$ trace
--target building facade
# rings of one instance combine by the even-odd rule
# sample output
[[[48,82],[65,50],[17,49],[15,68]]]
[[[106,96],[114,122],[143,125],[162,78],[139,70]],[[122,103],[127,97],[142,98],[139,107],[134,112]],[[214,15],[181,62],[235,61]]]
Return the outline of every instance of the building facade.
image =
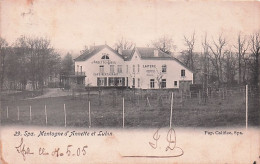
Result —
[[[147,89],[170,88],[178,88],[187,85],[193,84],[193,72],[175,58],[161,51],[154,48],[149,48],[137,47],[132,50],[120,50],[117,52],[107,45],[102,45],[100,46],[96,46],[91,50],[84,53],[75,59],[75,74],[83,74],[86,76],[84,80],[85,85],[94,87],[98,86],[103,87],[125,87]]]

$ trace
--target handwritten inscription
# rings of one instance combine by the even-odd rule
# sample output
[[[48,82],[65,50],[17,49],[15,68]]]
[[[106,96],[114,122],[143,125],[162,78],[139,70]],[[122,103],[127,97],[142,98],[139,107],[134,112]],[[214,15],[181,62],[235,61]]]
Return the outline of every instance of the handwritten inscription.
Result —
[[[29,155],[31,155],[35,153],[31,152],[30,147],[27,147],[24,143],[23,138],[21,138],[19,145],[16,147],[15,147],[18,153],[22,155],[24,160],[26,160],[26,156]]]
[[[153,157],[161,158],[170,157],[178,157],[183,155],[184,153],[184,152],[181,148],[176,146],[176,134],[174,129],[172,128],[170,128],[168,132],[166,138],[166,140],[168,144],[167,146],[166,144],[165,151],[171,150],[169,151],[173,151],[175,149],[180,149],[181,151],[181,153],[176,155],[168,156],[151,156]],[[154,140],[153,142],[149,142],[149,144],[153,149],[157,149],[158,145],[158,142],[160,138],[159,132],[160,128],[157,130],[156,130],[153,136],[153,140]],[[150,156],[146,156],[149,157],[150,157]]]
[[[56,147],[49,151],[44,147],[39,147],[38,149],[38,153],[37,155],[43,156],[47,156],[49,155],[54,157],[71,156],[84,156],[87,154],[87,150],[88,146],[86,145],[85,145],[78,147],[74,148],[72,144],[68,144],[70,145],[67,145],[67,149],[66,150],[62,150],[60,147]],[[35,154],[34,151],[31,150],[30,146],[28,146],[24,143],[24,139],[22,137],[19,143],[15,148],[17,150],[18,154],[21,154],[23,158],[24,162],[25,161],[27,156],[29,155],[33,155]]]
[[[149,142],[149,146],[150,145],[152,149],[156,149],[160,150],[161,146],[165,146],[165,151],[163,152],[171,152],[172,155],[166,154],[168,155],[125,155],[121,157],[134,158],[168,158],[179,157],[183,155],[184,153],[183,149],[179,147],[176,146],[176,133],[174,129],[172,128],[169,129],[167,133],[166,137],[167,138],[162,138],[160,132],[160,128],[156,130],[152,137],[152,141]],[[159,140],[163,140],[164,139],[168,142],[167,143],[166,145],[159,145],[158,142]],[[175,150],[179,150],[180,151],[175,151]]]

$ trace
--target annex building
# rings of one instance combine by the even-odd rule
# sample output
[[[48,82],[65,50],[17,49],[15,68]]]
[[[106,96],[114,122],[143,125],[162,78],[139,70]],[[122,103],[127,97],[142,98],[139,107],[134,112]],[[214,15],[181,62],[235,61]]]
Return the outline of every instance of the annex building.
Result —
[[[90,51],[86,52],[74,59],[75,63],[75,76],[78,77],[77,83],[85,84],[85,86],[102,87],[125,87],[147,89],[170,88],[176,88],[188,86],[193,83],[193,72],[178,60],[170,55],[163,52],[155,48],[136,47],[132,50],[120,50],[117,52],[107,45],[94,46]]]

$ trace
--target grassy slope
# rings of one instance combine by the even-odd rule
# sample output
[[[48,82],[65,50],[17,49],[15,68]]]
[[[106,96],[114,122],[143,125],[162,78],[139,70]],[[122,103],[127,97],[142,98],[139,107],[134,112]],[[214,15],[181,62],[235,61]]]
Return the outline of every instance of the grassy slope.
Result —
[[[147,105],[145,94],[133,96],[133,93],[127,92],[124,93],[118,92],[115,101],[114,92],[107,91],[101,94],[101,101],[100,103],[98,93],[90,94],[92,127],[122,127],[122,97],[125,96],[125,127],[158,127],[169,126],[170,112],[170,93],[161,93],[164,94],[161,106],[158,100],[157,94],[149,93],[149,99],[151,106]],[[20,100],[16,100],[12,98],[5,97],[5,101],[3,101],[1,113],[1,121],[2,125],[15,124],[45,126],[44,106],[46,103],[48,116],[48,126],[64,126],[64,115],[63,104],[66,103],[67,119],[67,126],[73,126],[88,127],[88,96],[85,94],[77,97],[67,96],[62,97]],[[185,99],[183,105],[179,102],[181,101],[180,97],[174,97],[173,116],[173,125],[180,127],[197,127],[236,126],[245,126],[245,105],[244,98],[242,93],[238,93],[226,97],[225,100],[217,96],[209,100],[207,104],[202,105],[198,104],[198,98]],[[259,121],[259,107],[255,105],[252,96],[249,99],[249,125],[258,125]],[[32,121],[29,120],[29,106],[32,105]],[[17,106],[19,106],[20,112],[20,121],[17,120]],[[6,105],[9,109],[9,119],[6,118]]]

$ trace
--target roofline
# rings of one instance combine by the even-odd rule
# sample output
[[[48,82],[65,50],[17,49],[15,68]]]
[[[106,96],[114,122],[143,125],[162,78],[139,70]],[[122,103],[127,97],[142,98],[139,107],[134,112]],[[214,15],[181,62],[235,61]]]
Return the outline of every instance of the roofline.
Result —
[[[173,59],[174,60],[180,64],[187,69],[193,73],[195,73],[195,71],[191,69],[184,64],[176,58],[174,57],[172,57]]]
[[[84,60],[76,60],[76,58],[72,60],[77,61],[81,62],[79,61],[85,61],[92,57],[93,56],[98,53],[105,48],[107,48],[111,51],[113,52],[118,56],[124,60],[123,56],[121,55],[113,49],[107,45],[104,45],[104,47],[100,49],[100,50],[95,53],[94,53],[86,59]]]
[[[105,44],[105,47],[102,49],[100,50],[102,50],[106,47],[116,54],[117,55],[124,60],[124,57],[121,55],[116,51],[109,46]]]

